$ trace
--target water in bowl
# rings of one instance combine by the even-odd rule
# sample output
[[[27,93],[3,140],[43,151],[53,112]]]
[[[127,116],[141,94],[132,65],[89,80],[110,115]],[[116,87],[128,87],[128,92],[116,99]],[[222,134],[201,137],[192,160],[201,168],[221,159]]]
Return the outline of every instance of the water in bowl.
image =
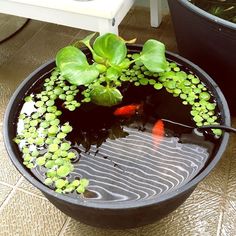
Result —
[[[87,191],[82,195],[78,195],[75,191],[66,195],[75,198],[86,198],[92,201],[105,202],[139,201],[141,200],[155,198],[176,190],[187,183],[197,175],[204,167],[209,159],[214,155],[214,151],[219,140],[215,138],[210,132],[198,133],[180,126],[176,126],[170,123],[161,121],[161,119],[168,119],[190,125],[194,125],[190,115],[190,107],[183,105],[180,99],[173,96],[164,90],[158,91],[151,86],[136,86],[129,84],[122,88],[124,98],[121,104],[113,107],[103,107],[90,103],[84,104],[79,108],[72,112],[64,108],[60,100],[56,100],[56,105],[62,112],[60,119],[61,125],[68,121],[73,127],[73,131],[67,136],[67,140],[71,142],[72,146],[72,151],[76,153],[77,157],[73,162],[74,166],[74,171],[66,178],[70,180],[86,178],[90,181]],[[45,178],[45,167],[37,167],[30,170],[40,181],[44,182]],[[135,105],[135,113],[131,114],[121,114],[118,112],[120,108],[128,108]],[[41,89],[37,82],[29,92],[35,94]],[[20,112],[33,112],[34,106],[29,107],[24,105]],[[20,130],[20,122],[18,122],[18,130]]]

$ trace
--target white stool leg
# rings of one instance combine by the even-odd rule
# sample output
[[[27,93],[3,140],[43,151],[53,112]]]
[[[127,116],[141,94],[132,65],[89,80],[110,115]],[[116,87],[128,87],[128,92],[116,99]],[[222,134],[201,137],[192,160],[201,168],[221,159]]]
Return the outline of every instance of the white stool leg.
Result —
[[[151,25],[153,27],[157,27],[161,24],[162,18],[162,13],[161,0],[150,0],[150,9]]]
[[[100,34],[101,35],[105,33],[109,33],[107,32],[113,33],[118,35],[119,34],[118,31],[118,24],[116,24],[115,20],[103,19],[99,19],[99,27],[98,31]]]

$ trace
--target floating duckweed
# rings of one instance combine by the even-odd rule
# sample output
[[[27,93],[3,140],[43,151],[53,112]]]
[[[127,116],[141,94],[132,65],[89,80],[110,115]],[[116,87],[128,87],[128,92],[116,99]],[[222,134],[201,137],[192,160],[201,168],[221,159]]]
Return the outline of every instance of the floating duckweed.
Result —
[[[28,161],[27,162],[31,161],[32,157],[31,158],[30,154],[24,154],[23,157],[24,161]]]
[[[50,160],[45,163],[45,167],[49,169],[53,168],[55,165],[55,161],[51,160]]]
[[[66,143],[62,143],[60,147],[61,150],[66,151],[70,149],[71,147],[71,145],[70,144],[65,142]]]
[[[50,144],[48,148],[49,152],[53,152],[57,151],[59,147],[58,148],[58,144],[52,143],[54,144]]]
[[[66,100],[66,95],[64,94],[60,94],[59,97],[61,100]]]
[[[56,87],[54,90],[54,94],[59,95],[59,96],[64,93],[64,90],[60,87]]]
[[[44,121],[40,123],[40,125],[42,128],[46,128],[49,127],[50,123],[46,121]]]
[[[199,115],[195,115],[193,118],[193,119],[196,123],[204,121],[203,120],[203,118]]]
[[[26,96],[24,99],[25,102],[29,102],[32,101],[32,97],[30,96]]]
[[[35,141],[35,144],[39,146],[40,146],[44,144],[44,138],[40,137],[37,137]]]
[[[148,83],[148,79],[144,78],[143,78],[139,80],[140,84],[143,85],[147,85]]]
[[[60,124],[60,120],[59,119],[55,119],[55,120],[50,121],[50,125],[54,126],[58,126]]]
[[[56,116],[59,116],[63,113],[61,111],[57,110],[55,113]]]
[[[216,105],[217,104],[210,103],[209,102],[206,106],[208,110],[213,111],[215,109]]]
[[[169,89],[175,89],[176,87],[176,83],[173,81],[169,81],[166,83],[166,87]]]
[[[162,89],[163,87],[164,86],[160,83],[155,83],[154,86],[155,89],[158,90]]]
[[[210,95],[208,92],[201,92],[199,95],[199,99],[201,100],[205,100],[205,101],[209,100],[211,96]]]
[[[36,107],[42,107],[44,104],[44,102],[42,101],[37,101],[35,104]]]
[[[81,185],[80,184],[76,190],[77,192],[81,194],[85,192],[85,190],[84,186]]]
[[[53,182],[54,181],[50,178],[46,178],[44,182],[45,185],[51,185]]]
[[[33,163],[29,163],[28,165],[27,163],[27,168],[31,169],[34,168],[34,164]]]
[[[184,100],[187,98],[187,95],[182,93],[181,95],[180,93],[180,98]]]
[[[56,119],[56,115],[52,113],[46,113],[45,116],[45,120],[47,121],[51,121],[55,119]]]
[[[66,133],[61,132],[57,134],[57,138],[62,139],[64,139],[66,137]]]
[[[66,97],[66,101],[68,101],[69,102],[74,100],[74,96],[72,95],[67,95]]]
[[[36,159],[36,164],[40,166],[44,165],[46,161],[47,160],[43,157],[40,157]]]
[[[59,127],[55,125],[51,126],[48,130],[49,135],[50,134],[54,134],[58,133],[59,129]]]
[[[55,165],[62,166],[65,162],[66,161],[62,158],[59,158],[54,161],[55,163]]]
[[[191,79],[191,82],[194,84],[199,84],[200,82],[200,80],[198,78],[194,77]]]
[[[73,105],[70,105],[65,107],[70,111],[73,111],[77,108]]]
[[[57,175],[61,177],[65,177],[71,172],[72,168],[72,166],[68,165],[62,165],[64,166],[60,166],[57,170]]]
[[[212,131],[215,135],[220,136],[222,135],[222,130],[220,129],[212,129]]]
[[[54,100],[48,100],[46,103],[47,106],[53,106],[55,104]]]
[[[63,192],[62,189],[57,189],[54,191],[61,194]]]
[[[85,189],[89,184],[89,180],[84,178],[80,179],[80,185],[84,187]]]
[[[192,83],[188,80],[185,80],[184,83],[185,86],[190,86],[191,84]]]
[[[75,186],[73,187],[78,187],[80,184],[80,180],[73,180],[71,183],[71,185]]]
[[[52,178],[56,176],[57,174],[55,170],[51,169],[49,169],[46,174],[48,178],[49,177]]]
[[[30,126],[34,127],[38,125],[38,121],[37,120],[33,120],[31,121],[30,122]]]
[[[179,72],[180,70],[180,68],[176,66],[176,67],[173,68],[174,71]]]
[[[66,183],[66,181],[62,179],[59,179],[55,181],[55,187],[58,189],[63,189],[61,188],[65,187]]]
[[[50,113],[55,113],[57,111],[57,107],[55,106],[49,106],[51,107],[47,107],[47,111]]]
[[[46,107],[41,107],[37,109],[37,112],[41,114],[44,114],[46,111]]]
[[[76,156],[77,155],[73,152],[69,152],[67,156],[68,159],[74,159]]]

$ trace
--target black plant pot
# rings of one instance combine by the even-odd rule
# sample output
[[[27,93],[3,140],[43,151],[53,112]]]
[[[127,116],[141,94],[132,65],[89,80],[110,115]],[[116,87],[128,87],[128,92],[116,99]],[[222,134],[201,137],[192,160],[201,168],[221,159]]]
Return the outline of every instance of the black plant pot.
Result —
[[[214,16],[199,8],[194,5],[187,0],[168,0],[171,15],[174,27],[179,53],[181,55],[195,63],[205,70],[217,83],[223,92],[229,105],[231,113],[236,113],[236,95],[235,91],[236,81],[235,71],[236,63],[236,24]]]
[[[224,133],[221,138],[219,145],[211,159],[200,173],[193,179],[185,185],[176,190],[159,197],[158,199],[148,199],[141,201],[126,202],[108,203],[105,202],[99,203],[72,198],[55,192],[37,180],[27,168],[23,164],[17,145],[12,141],[16,134],[16,117],[26,92],[35,82],[49,73],[55,65],[54,61],[50,61],[42,66],[25,79],[12,96],[6,111],[4,121],[4,140],[9,155],[13,163],[22,175],[42,192],[49,200],[53,204],[62,211],[68,215],[84,223],[98,227],[113,228],[127,228],[136,227],[148,224],[158,220],[162,218],[182,204],[189,196],[201,180],[206,177],[219,161],[227,145],[229,137],[228,133]],[[203,71],[198,67],[180,56],[167,52],[167,58],[188,68],[200,78],[204,82],[215,97],[217,101],[219,110],[221,114],[221,122],[225,125],[230,125],[230,116],[227,104],[223,95],[219,88],[211,78]],[[141,46],[134,45],[128,47],[131,52],[140,52]]]

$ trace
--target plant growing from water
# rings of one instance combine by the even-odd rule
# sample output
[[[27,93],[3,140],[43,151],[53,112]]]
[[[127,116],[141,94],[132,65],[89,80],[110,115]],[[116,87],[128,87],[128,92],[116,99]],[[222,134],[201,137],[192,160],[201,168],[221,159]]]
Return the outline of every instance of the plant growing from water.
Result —
[[[139,53],[129,54],[126,45],[129,42],[113,34],[110,33],[97,37],[92,46],[90,42],[94,34],[88,36],[80,42],[90,50],[92,57],[88,57],[78,48],[74,45],[63,48],[56,54],[56,67],[49,78],[45,79],[41,91],[35,94],[31,94],[25,97],[25,102],[24,106],[31,108],[29,113],[23,109],[18,122],[22,124],[15,139],[23,155],[23,163],[29,168],[41,167],[46,173],[45,184],[56,190],[59,193],[69,193],[75,191],[80,194],[84,192],[89,184],[89,180],[83,178],[79,179],[70,179],[70,173],[74,170],[73,161],[76,157],[71,144],[67,139],[68,134],[72,132],[73,128],[68,122],[61,124],[60,117],[62,113],[56,105],[59,100],[64,108],[72,112],[81,106],[81,104],[91,102],[101,106],[106,106],[110,107],[119,104],[122,100],[123,95],[119,89],[124,83],[131,83],[137,86],[152,86],[158,90],[164,88],[174,96],[178,97],[182,100],[184,105],[189,105],[192,107],[191,114],[197,126],[217,123],[216,104],[214,100],[204,84],[202,84],[198,77],[189,72],[182,71],[176,63],[167,61],[165,57],[165,45],[155,40],[148,40],[143,46],[143,50]],[[221,136],[221,130],[215,129],[212,131],[217,135]]]

